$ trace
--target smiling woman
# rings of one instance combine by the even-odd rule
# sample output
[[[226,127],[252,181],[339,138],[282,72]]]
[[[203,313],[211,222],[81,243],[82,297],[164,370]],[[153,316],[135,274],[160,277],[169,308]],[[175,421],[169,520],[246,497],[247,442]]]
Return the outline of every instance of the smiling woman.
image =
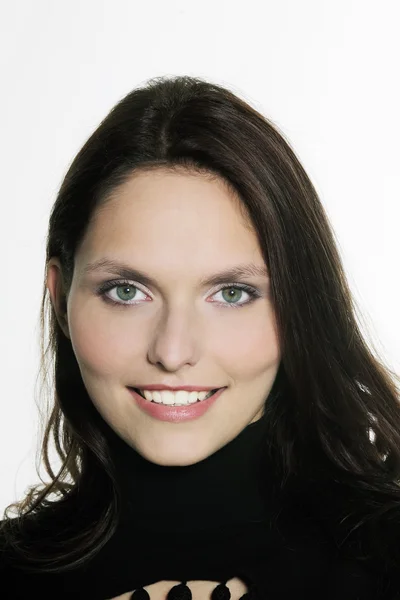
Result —
[[[400,413],[396,378],[370,351],[356,323],[354,304],[326,214],[310,181],[292,149],[269,120],[225,88],[193,77],[159,78],[130,93],[113,108],[75,158],[63,182],[50,216],[42,307],[43,375],[54,366],[53,406],[46,425],[42,451],[50,482],[35,487],[17,505],[18,519],[6,516],[1,526],[0,584],[13,589],[12,598],[158,599],[255,598],[394,599],[400,584]],[[62,461],[62,469],[54,475],[48,456],[51,435]],[[45,311],[47,307],[50,338],[44,353]]]

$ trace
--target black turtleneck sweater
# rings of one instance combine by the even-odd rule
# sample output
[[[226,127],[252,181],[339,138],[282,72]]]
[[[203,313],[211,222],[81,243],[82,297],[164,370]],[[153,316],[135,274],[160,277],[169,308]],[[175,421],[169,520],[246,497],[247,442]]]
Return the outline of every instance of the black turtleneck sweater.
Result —
[[[179,581],[204,580],[222,582],[238,577],[252,590],[252,598],[263,600],[295,599],[344,600],[374,600],[386,598],[383,594],[377,596],[377,583],[370,571],[355,562],[341,560],[329,538],[311,517],[299,506],[286,513],[273,492],[274,473],[263,458],[265,417],[249,425],[233,440],[212,455],[196,464],[183,467],[159,466],[147,460],[112,432],[110,436],[111,451],[124,501],[121,520],[115,534],[92,560],[81,569],[56,575],[26,574],[9,566],[5,556],[0,561],[0,597],[6,599],[21,598],[107,600],[162,580]]]

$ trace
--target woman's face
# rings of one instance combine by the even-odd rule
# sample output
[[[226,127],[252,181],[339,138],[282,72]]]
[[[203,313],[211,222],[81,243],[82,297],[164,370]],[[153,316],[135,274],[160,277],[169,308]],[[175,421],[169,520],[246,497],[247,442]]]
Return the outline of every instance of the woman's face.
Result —
[[[73,282],[68,296],[66,320],[62,326],[72,345],[89,396],[102,417],[118,435],[147,459],[160,465],[185,466],[205,459],[236,437],[247,425],[259,419],[279,368],[280,356],[268,275],[257,274],[206,285],[202,281],[222,271],[250,263],[265,269],[255,232],[246,225],[239,211],[238,202],[222,182],[197,174],[175,173],[160,169],[156,171],[137,173],[115,192],[111,200],[97,212],[76,255]],[[143,410],[127,387],[144,387],[148,384],[191,385],[225,389],[205,413],[197,418],[175,422],[161,420]],[[87,266],[102,259],[109,259],[144,273],[154,281],[144,285],[139,278],[123,278],[115,268],[105,267],[87,271]],[[56,311],[61,283],[57,260],[49,261],[47,285]],[[246,284],[257,294],[252,302],[250,292],[229,287],[235,283]],[[115,285],[102,296],[96,292],[108,281]]]

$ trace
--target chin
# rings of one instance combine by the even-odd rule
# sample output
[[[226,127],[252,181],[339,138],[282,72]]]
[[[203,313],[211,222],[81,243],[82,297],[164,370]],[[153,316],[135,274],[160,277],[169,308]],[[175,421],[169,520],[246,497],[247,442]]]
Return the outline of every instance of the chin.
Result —
[[[169,457],[163,456],[164,457],[147,458],[153,462],[161,466],[189,466],[197,463],[206,458],[202,456],[198,457],[179,455],[174,455]]]
[[[194,446],[192,437],[188,442],[187,446],[182,443],[178,444],[176,439],[171,441],[171,443],[164,443],[160,442],[155,446],[148,447],[146,443],[135,446],[137,450],[146,460],[161,466],[189,466],[198,463],[206,458],[215,451],[211,448],[207,449],[203,447],[199,448]]]

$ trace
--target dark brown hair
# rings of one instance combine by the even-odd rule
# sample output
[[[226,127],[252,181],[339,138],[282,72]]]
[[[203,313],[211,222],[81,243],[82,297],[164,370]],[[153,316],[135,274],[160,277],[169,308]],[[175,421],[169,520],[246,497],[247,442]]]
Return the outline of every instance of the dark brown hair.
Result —
[[[309,504],[323,519],[329,514],[334,532],[343,525],[341,543],[359,530],[368,544],[354,553],[361,558],[371,553],[380,541],[386,549],[389,530],[400,532],[400,422],[398,378],[370,350],[358,327],[352,298],[328,219],[312,183],[285,138],[269,120],[229,90],[197,77],[156,78],[128,94],[112,109],[75,157],[62,183],[50,216],[46,252],[46,267],[41,313],[42,386],[51,370],[51,405],[44,426],[41,455],[51,482],[31,487],[24,500],[7,506],[2,529],[6,540],[25,563],[26,570],[59,571],[74,568],[94,556],[113,534],[118,521],[119,493],[108,451],[106,428],[86,391],[70,341],[63,333],[48,297],[46,282],[48,260],[53,257],[60,259],[66,296],[73,278],[74,257],[95,212],[105,206],[112,193],[136,171],[161,168],[189,171],[220,179],[237,195],[249,224],[255,229],[271,281],[271,298],[275,309],[282,359],[276,383],[285,393],[267,397],[268,434],[265,449],[277,468],[281,489],[291,490],[292,497]],[[80,510],[93,516],[80,531],[42,529],[40,548],[28,543],[34,517],[41,514],[60,515],[59,523],[72,523]],[[63,467],[54,474],[49,461],[49,445],[52,437]],[[16,507],[19,517],[10,519],[6,511]],[[45,349],[45,325],[49,330],[49,340]],[[394,544],[387,553],[394,562]]]

